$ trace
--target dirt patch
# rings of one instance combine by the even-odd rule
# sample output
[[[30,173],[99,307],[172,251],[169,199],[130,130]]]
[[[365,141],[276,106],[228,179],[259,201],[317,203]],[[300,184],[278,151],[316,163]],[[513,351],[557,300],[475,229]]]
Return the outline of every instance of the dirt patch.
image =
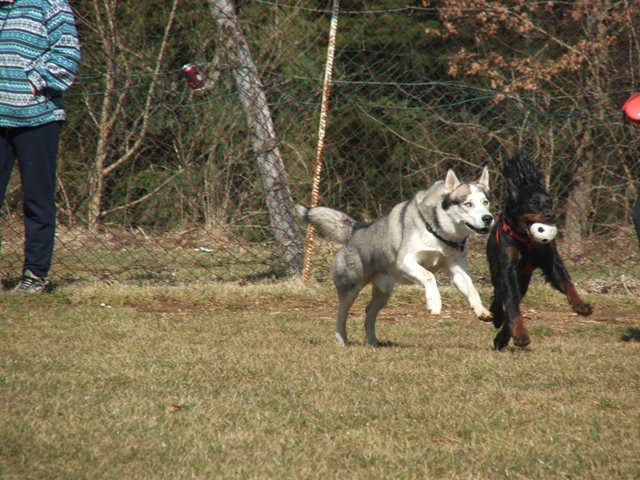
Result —
[[[235,312],[243,311],[252,312],[258,311],[273,315],[299,315],[310,317],[334,319],[337,300],[324,293],[312,299],[295,295],[287,296],[280,294],[271,295],[267,293],[255,295],[227,295],[219,298],[192,300],[177,298],[156,298],[152,300],[127,300],[122,305],[132,308],[141,313],[186,314],[196,315],[222,311]],[[545,306],[523,302],[522,310],[529,326],[544,325],[560,330],[571,328],[578,324],[607,324],[640,327],[640,313],[635,305],[626,301],[615,302],[608,297],[606,303],[599,305],[597,299],[593,302],[595,309],[591,317],[583,317],[572,312],[568,304],[558,301],[548,302]],[[388,306],[380,312],[379,321],[390,323],[457,320],[466,321],[476,321],[474,315],[461,299],[445,300],[442,315],[431,318],[421,300],[392,299]],[[368,297],[364,291],[352,308],[349,316],[358,318],[364,316],[364,305]]]

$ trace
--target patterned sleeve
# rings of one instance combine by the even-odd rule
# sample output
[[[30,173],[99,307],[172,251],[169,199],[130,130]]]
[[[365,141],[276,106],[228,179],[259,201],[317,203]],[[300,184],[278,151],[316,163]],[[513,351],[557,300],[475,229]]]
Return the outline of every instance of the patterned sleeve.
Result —
[[[66,0],[49,0],[45,15],[45,21],[49,39],[49,50],[32,63],[26,70],[27,77],[37,93],[47,89],[63,92],[67,90],[73,83],[79,67],[80,59],[80,47],[73,13]]]

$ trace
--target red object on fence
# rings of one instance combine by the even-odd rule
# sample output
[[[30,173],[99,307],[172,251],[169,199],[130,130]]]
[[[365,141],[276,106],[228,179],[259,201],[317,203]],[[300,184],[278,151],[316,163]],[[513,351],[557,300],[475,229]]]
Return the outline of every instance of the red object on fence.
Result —
[[[182,67],[183,73],[187,80],[189,86],[193,89],[201,89],[204,85],[204,80],[198,72],[196,64],[187,64]]]
[[[622,108],[625,114],[632,122],[640,124],[640,93],[636,93],[627,99],[625,103]]]

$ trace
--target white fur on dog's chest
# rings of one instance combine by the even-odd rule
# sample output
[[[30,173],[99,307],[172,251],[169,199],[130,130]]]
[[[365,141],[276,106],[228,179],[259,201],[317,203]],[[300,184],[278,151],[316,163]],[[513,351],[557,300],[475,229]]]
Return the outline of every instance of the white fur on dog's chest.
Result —
[[[416,234],[405,244],[407,248],[404,252],[413,254],[420,265],[424,268],[430,271],[435,272],[442,269],[446,269],[447,265],[452,257],[458,257],[462,255],[458,250],[454,250],[442,243],[426,230],[423,230]]]
[[[446,261],[447,257],[441,253],[437,251],[424,250],[416,253],[418,263],[426,269],[433,272],[446,268]]]

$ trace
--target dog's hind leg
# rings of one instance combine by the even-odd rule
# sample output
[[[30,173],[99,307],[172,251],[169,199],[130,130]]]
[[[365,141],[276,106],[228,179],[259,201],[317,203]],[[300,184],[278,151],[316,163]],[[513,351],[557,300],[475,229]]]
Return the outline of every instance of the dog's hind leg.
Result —
[[[502,297],[494,285],[494,295],[490,306],[490,310],[492,318],[493,323],[496,328],[500,328],[503,324],[505,320],[505,313],[503,301]]]
[[[531,338],[524,324],[524,318],[520,312],[511,320],[503,322],[502,326],[494,340],[494,347],[498,350],[503,350],[508,345],[510,338],[513,338],[514,344],[519,347],[525,347],[531,343]]]
[[[333,266],[333,280],[338,296],[338,303],[335,338],[338,343],[344,347],[347,343],[347,330],[346,326],[348,314],[352,305],[359,293],[366,283],[361,260],[356,250],[350,248],[346,246],[339,250],[334,259]]]
[[[583,300],[577,291],[556,249],[552,245],[553,254],[550,260],[541,265],[545,277],[553,287],[565,295],[574,312],[584,316],[589,316],[593,311],[592,306]]]
[[[505,273],[505,277],[502,283],[504,286],[504,305],[506,312],[506,321],[504,321],[500,330],[494,340],[494,347],[498,350],[504,349],[508,344],[513,336],[515,346],[522,347],[527,346],[531,341],[529,334],[524,324],[524,319],[520,310],[520,303],[522,296],[521,292],[527,290],[529,277],[520,277],[517,263],[511,263]]]
[[[335,338],[338,344],[342,346],[347,346],[347,332],[346,325],[349,311],[362,287],[361,285],[353,285],[351,286],[345,286],[337,287],[338,299],[339,302],[337,312],[336,329]]]
[[[366,308],[365,323],[365,327],[367,343],[372,346],[379,346],[375,329],[378,312],[386,305],[395,285],[394,279],[387,275],[377,275],[372,281],[372,297]]]

